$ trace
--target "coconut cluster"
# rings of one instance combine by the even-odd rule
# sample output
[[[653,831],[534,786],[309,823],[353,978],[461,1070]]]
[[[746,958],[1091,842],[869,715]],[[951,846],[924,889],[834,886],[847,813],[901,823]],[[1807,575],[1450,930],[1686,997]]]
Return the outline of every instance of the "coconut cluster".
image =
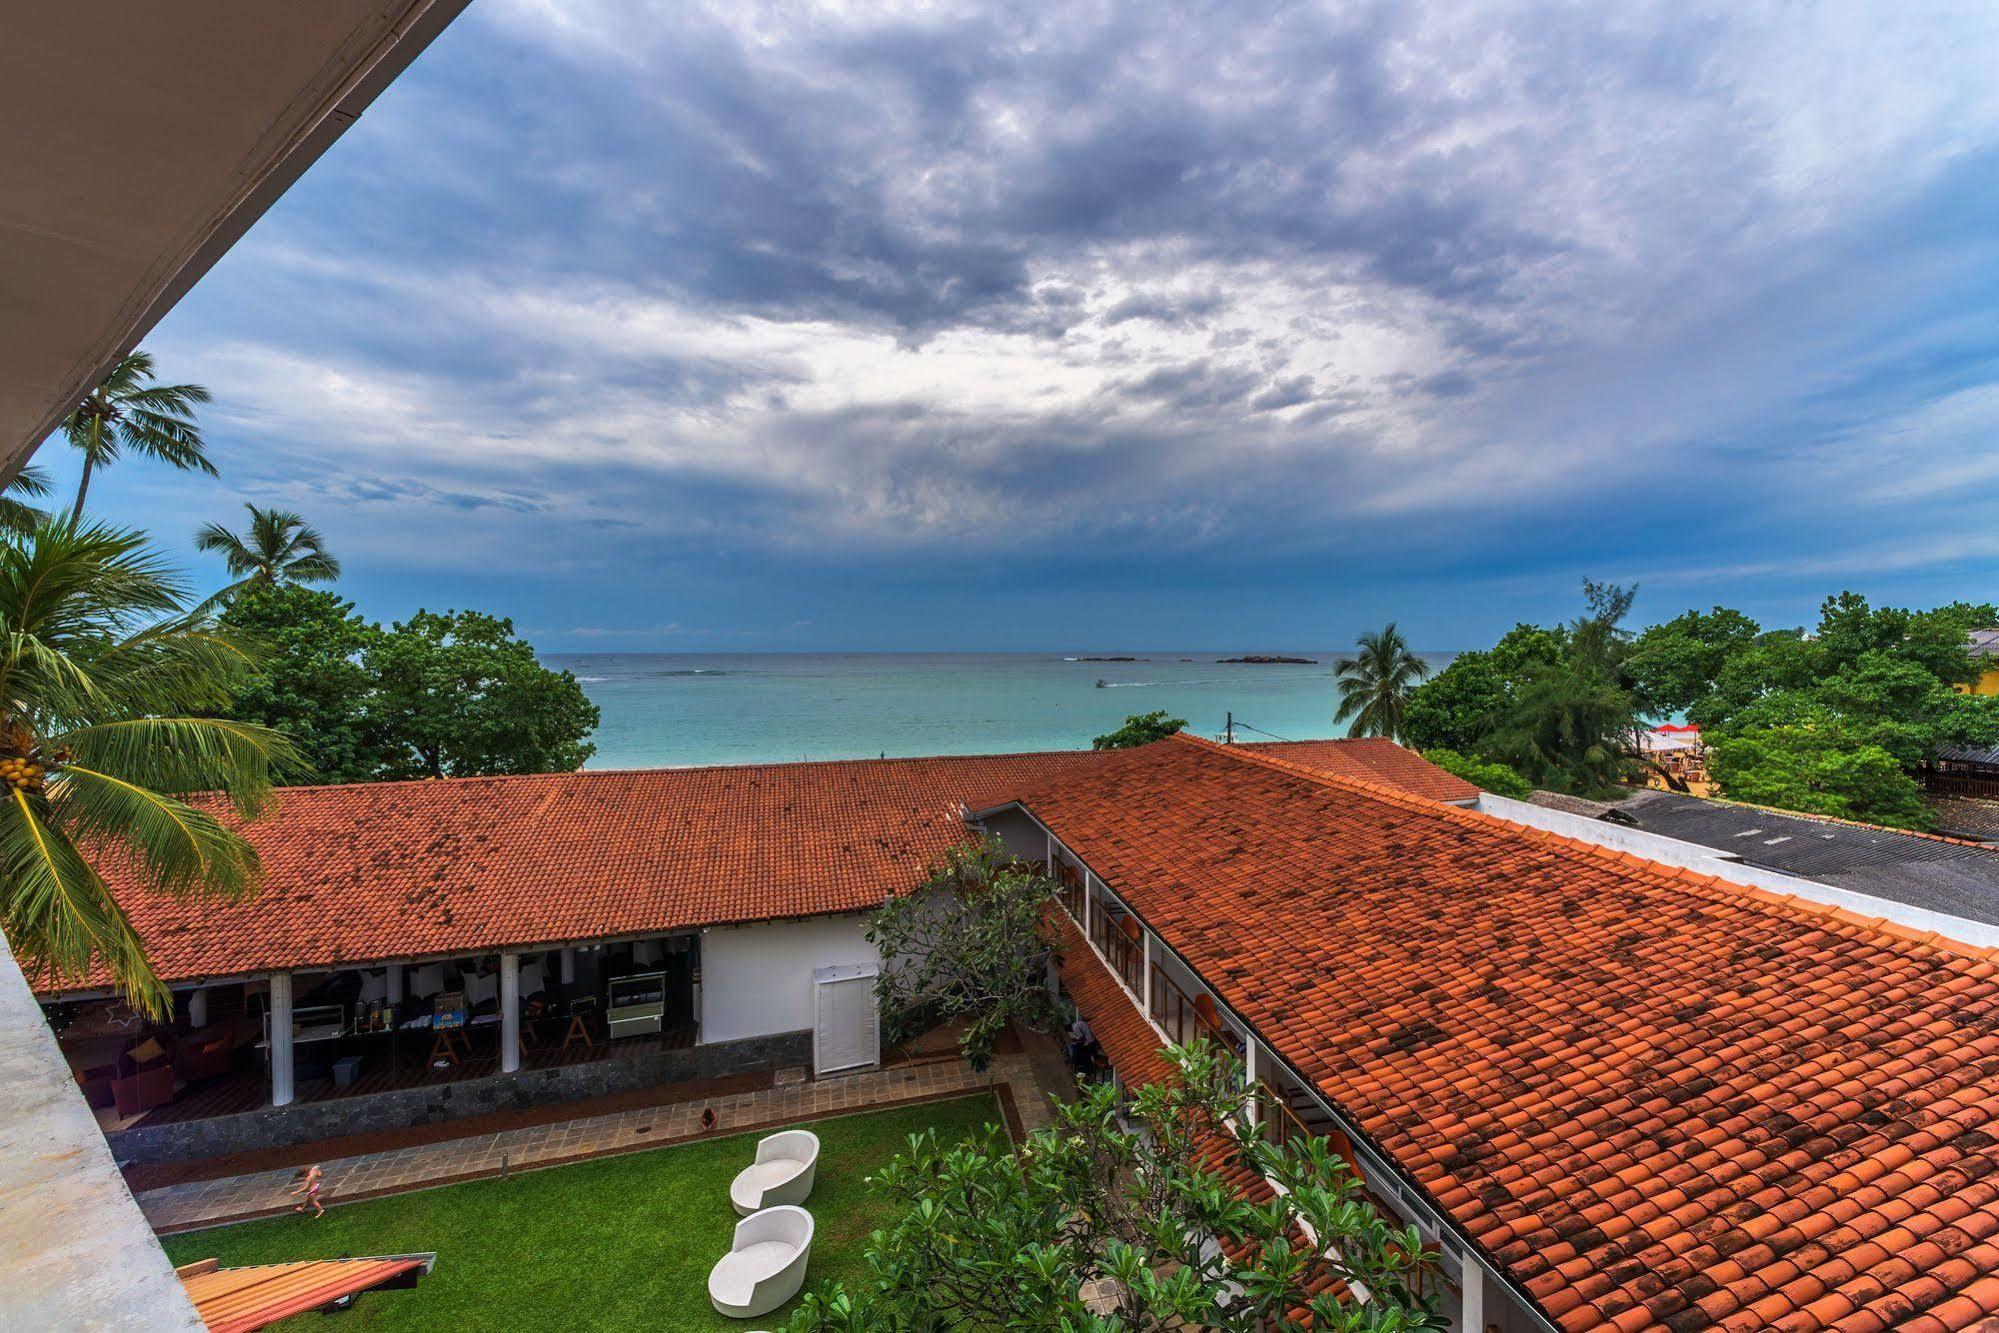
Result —
[[[34,791],[41,789],[45,773],[44,766],[23,755],[0,756],[0,781],[4,781],[10,789]]]

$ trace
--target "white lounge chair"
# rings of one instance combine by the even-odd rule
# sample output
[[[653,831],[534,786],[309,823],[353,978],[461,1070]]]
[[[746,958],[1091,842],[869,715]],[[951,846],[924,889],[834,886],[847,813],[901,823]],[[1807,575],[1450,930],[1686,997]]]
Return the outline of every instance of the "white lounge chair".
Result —
[[[804,1208],[782,1204],[753,1214],[736,1224],[732,1249],[712,1268],[708,1286],[712,1305],[719,1313],[732,1318],[756,1317],[776,1309],[796,1295],[804,1282],[815,1221]]]
[[[730,1188],[731,1201],[739,1215],[747,1216],[763,1209],[782,1204],[803,1204],[814,1187],[820,1144],[816,1134],[802,1129],[772,1134],[759,1142],[754,1163],[735,1176]]]

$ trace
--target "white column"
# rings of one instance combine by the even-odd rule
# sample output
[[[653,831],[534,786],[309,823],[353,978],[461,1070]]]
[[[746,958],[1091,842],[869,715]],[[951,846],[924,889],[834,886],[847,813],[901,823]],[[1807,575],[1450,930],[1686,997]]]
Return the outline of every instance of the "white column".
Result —
[[[575,950],[571,948],[563,948],[560,952],[560,982],[566,986],[575,983]]]
[[[1254,1090],[1259,1077],[1258,1044],[1252,1035],[1245,1043],[1245,1057],[1246,1077],[1250,1088]],[[1246,1113],[1251,1125],[1259,1124],[1260,1114],[1260,1101],[1253,1095],[1246,1104]]]
[[[1056,866],[1053,833],[1046,833],[1046,848],[1044,865],[1046,873],[1053,878],[1056,874]]]
[[[1081,923],[1083,934],[1086,940],[1091,939],[1092,920],[1095,909],[1094,904],[1093,878],[1088,871],[1083,871],[1084,886],[1083,917]]]
[[[1141,935],[1142,953],[1142,986],[1139,998],[1141,1012],[1149,1018],[1152,992],[1151,980],[1152,976],[1152,950],[1153,934],[1148,930],[1144,930]]]
[[[390,1005],[400,1006],[405,1000],[405,978],[403,965],[399,963],[387,964],[385,971],[386,1000]]]
[[[294,1095],[292,976],[287,972],[270,974],[268,1002],[270,1036],[269,1055],[272,1106],[283,1106],[292,1102]]]
[[[1484,1269],[1467,1253],[1461,1275],[1462,1300],[1460,1322],[1461,1333],[1485,1333],[1484,1295],[1485,1279]]]
[[[208,1023],[208,998],[206,988],[198,987],[190,992],[188,1003],[188,1015],[190,1027],[197,1030],[206,1027]]]
[[[519,955],[512,953],[502,953],[500,963],[500,996],[501,1032],[500,1068],[502,1073],[518,1071],[520,1062],[520,1024]]]

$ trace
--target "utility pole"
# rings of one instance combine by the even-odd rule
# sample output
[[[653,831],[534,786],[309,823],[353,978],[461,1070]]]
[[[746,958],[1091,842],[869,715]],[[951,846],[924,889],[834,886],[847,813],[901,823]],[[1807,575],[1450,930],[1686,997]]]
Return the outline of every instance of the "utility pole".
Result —
[[[1234,744],[1234,727],[1232,709],[1226,713],[1225,730],[1223,744]]]

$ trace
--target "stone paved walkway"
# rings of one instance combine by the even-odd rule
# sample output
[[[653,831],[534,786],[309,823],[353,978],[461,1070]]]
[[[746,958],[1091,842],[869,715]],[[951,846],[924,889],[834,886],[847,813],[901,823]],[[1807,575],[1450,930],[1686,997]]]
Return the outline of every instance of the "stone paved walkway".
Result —
[[[1036,1075],[1047,1078],[1046,1060],[1017,1054],[996,1057],[988,1074],[978,1074],[956,1059],[898,1066],[820,1081],[782,1081],[774,1088],[699,1101],[625,1111],[325,1161],[325,1201],[332,1205],[486,1176],[805,1121],[900,1104],[1004,1088],[1025,1130],[1039,1128],[1048,1122],[1047,1096],[1057,1088],[1043,1088]],[[159,1233],[185,1230],[289,1212],[296,1172],[282,1169],[182,1183],[144,1191],[136,1196],[145,1215]],[[718,1128],[704,1132],[699,1121],[705,1106],[716,1110]]]

